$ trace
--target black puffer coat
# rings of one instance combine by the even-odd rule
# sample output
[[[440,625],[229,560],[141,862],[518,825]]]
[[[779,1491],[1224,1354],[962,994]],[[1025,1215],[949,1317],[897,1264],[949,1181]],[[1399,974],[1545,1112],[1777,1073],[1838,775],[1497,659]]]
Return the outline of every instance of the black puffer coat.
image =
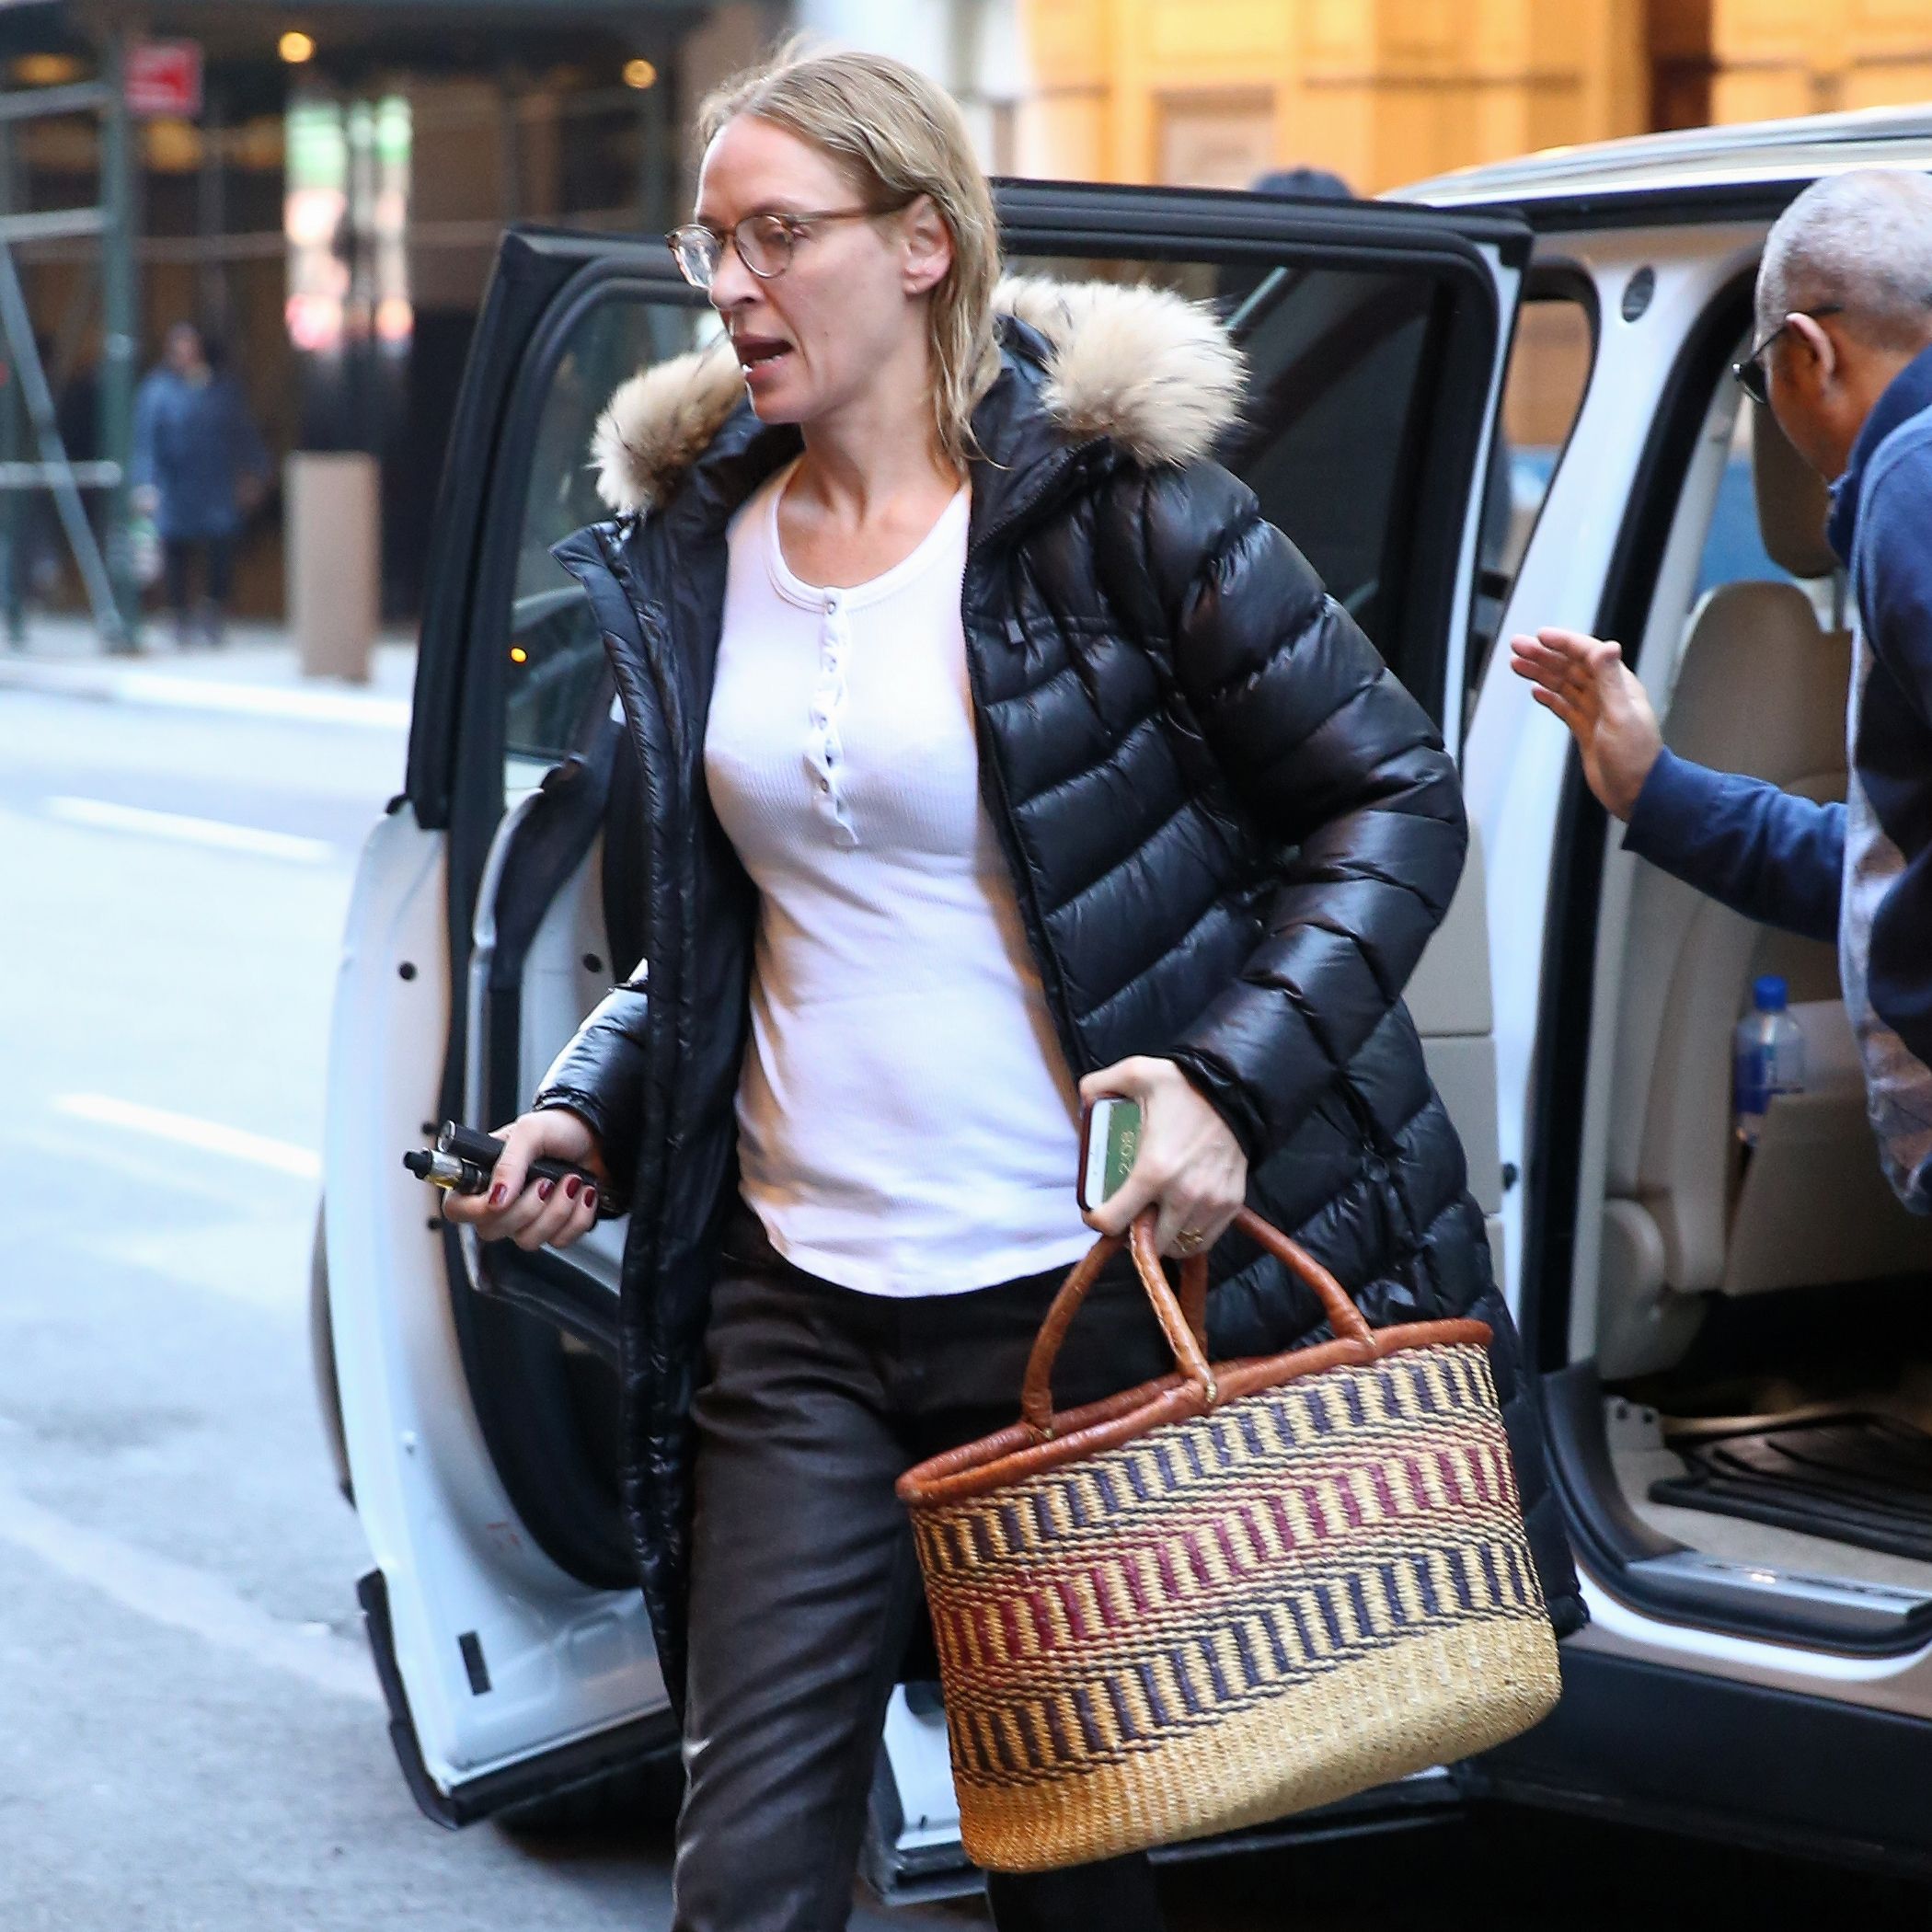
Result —
[[[1473,1313],[1486,1320],[1537,1558],[1559,1630],[1582,1616],[1528,1391],[1454,1129],[1431,1084],[1400,992],[1456,888],[1467,836],[1456,776],[1429,720],[1242,484],[1199,454],[1227,421],[1239,390],[1239,357],[1205,313],[1155,292],[1029,283],[1008,291],[1004,372],[978,409],[963,615],[986,804],[1002,842],[1062,1047],[1076,1075],[1134,1053],[1172,1056],[1223,1114],[1248,1153],[1255,1208],[1308,1246],[1357,1295],[1373,1325]],[[647,373],[619,391],[599,431],[604,494],[622,513],[564,542],[556,554],[588,591],[615,669],[648,813],[647,963],[600,1004],[553,1066],[535,1101],[580,1111],[600,1134],[614,1189],[607,1212],[631,1211],[622,1278],[628,1505],[667,1684],[681,1686],[692,1404],[721,1214],[735,1190],[733,1100],[745,1043],[756,896],[708,805],[701,752],[723,606],[729,517],[799,442],[752,415],[733,360],[713,349]],[[1273,1352],[1318,1333],[1318,1307],[1281,1265],[1231,1237],[1215,1253],[1210,1343],[1219,1356]]]

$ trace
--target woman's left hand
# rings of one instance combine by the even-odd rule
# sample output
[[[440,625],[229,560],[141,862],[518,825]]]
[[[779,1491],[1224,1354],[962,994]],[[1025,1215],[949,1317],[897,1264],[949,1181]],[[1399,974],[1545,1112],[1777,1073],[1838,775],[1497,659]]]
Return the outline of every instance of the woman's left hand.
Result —
[[[1087,1224],[1105,1235],[1123,1235],[1139,1213],[1151,1204],[1158,1208],[1156,1239],[1159,1253],[1183,1258],[1206,1251],[1221,1236],[1246,1199],[1246,1155],[1220,1115],[1172,1061],[1138,1055],[1088,1075],[1078,1086],[1083,1105],[1108,1095],[1136,1100],[1142,1111],[1141,1143],[1126,1181],[1103,1204],[1084,1212]]]

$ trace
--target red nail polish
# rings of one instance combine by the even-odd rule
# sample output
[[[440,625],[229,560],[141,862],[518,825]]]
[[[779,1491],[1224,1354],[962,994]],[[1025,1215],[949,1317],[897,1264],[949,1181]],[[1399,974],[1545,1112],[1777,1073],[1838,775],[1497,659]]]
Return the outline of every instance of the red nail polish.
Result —
[[[575,1201],[581,1188],[581,1182],[579,1177],[572,1175],[566,1180],[565,1189],[568,1198]]]
[[[593,1186],[586,1190],[583,1198],[583,1203],[587,1208],[594,1209],[597,1199],[597,1190]]]
[[[554,1184],[553,1180],[546,1178],[538,1184],[537,1193],[540,1201],[547,1201],[553,1190]]]
[[[506,1184],[499,1182],[493,1187],[489,1199],[489,1207],[495,1208],[500,1206],[505,1199],[507,1192]]]

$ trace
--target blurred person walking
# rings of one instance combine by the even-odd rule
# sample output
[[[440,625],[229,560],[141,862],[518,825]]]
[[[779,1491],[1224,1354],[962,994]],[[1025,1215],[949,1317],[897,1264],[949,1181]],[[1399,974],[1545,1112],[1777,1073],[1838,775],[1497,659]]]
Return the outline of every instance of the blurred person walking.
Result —
[[[144,378],[137,394],[133,429],[132,476],[134,509],[154,518],[162,545],[166,591],[178,645],[221,643],[232,580],[233,548],[246,516],[264,496],[272,474],[270,459],[237,381],[218,367],[199,328],[181,321],[168,328],[162,362]],[[201,594],[196,600],[191,588],[198,552],[202,572]]]
[[[1513,667],[1575,737],[1592,792],[1627,827],[1624,846],[1747,917],[1838,945],[1842,989],[1864,1064],[1868,1110],[1887,1178],[1908,1209],[1932,1213],[1932,181],[1915,171],[1860,169],[1815,182],[1794,201],[1768,234],[1755,287],[1755,342],[1732,374],[1832,489],[1826,537],[1849,576],[1854,615],[1846,801],[1815,802],[1762,780],[1709,770],[1666,749],[1654,708],[1617,643],[1556,628],[1512,639]]]
[[[1376,1323],[1474,1314],[1486,1320],[1547,1598],[1560,1628],[1582,1618],[1530,1402],[1458,1144],[1397,995],[1455,890],[1466,833],[1455,769],[1431,723],[1244,486],[1204,456],[1240,405],[1241,357],[1213,314],[1162,290],[998,280],[995,213],[958,108],[913,69],[871,54],[784,57],[707,103],[696,220],[672,236],[678,262],[726,326],[719,342],[632,379],[599,424],[601,492],[617,515],[558,546],[595,609],[648,786],[646,960],[592,1011],[513,1124],[489,1197],[449,1197],[448,1214],[527,1249],[573,1243],[598,1219],[628,1212],[621,1290],[627,1499],[665,1684],[683,1721],[688,1788],[678,1827],[673,1925],[683,1932],[824,1932],[845,1924],[887,1700],[918,1622],[919,1571],[893,1482],[914,1461],[1013,1421],[1029,1350],[1067,1267],[1150,1208],[1163,1253],[1213,1255],[1212,1355],[1272,1353],[1318,1328],[1320,1308],[1281,1263],[1224,1230],[1245,1199],[1321,1256]],[[988,1883],[1000,1931],[1161,1924],[1150,1867],[1143,1856]],[[1079,1322],[1060,1400],[1083,1403],[1169,1372],[1173,1359],[1132,1268],[1116,1256]],[[1086,1220],[1074,1202],[1080,1101],[1110,1092],[1141,1102],[1144,1134],[1127,1183]],[[598,1184],[523,1182],[539,1154],[587,1166]]]

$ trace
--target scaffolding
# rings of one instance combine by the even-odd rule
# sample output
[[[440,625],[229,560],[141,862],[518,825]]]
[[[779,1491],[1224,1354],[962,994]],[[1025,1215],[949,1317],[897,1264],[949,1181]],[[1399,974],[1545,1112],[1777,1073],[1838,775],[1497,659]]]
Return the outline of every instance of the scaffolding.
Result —
[[[14,381],[0,410],[0,499],[6,509],[6,619],[11,641],[20,642],[25,506],[42,491],[50,497],[101,639],[108,651],[124,653],[139,649],[140,599],[132,553],[129,471],[137,357],[132,149],[123,79],[126,34],[114,29],[103,38],[99,77],[92,82],[0,93],[0,332]],[[65,446],[45,361],[32,325],[16,252],[20,245],[72,238],[98,239],[102,325],[98,416],[98,460],[74,461]],[[24,122],[79,113],[98,114],[100,125],[98,201],[95,205],[22,212],[15,134]],[[95,492],[102,503],[98,526],[89,517],[82,492]]]

